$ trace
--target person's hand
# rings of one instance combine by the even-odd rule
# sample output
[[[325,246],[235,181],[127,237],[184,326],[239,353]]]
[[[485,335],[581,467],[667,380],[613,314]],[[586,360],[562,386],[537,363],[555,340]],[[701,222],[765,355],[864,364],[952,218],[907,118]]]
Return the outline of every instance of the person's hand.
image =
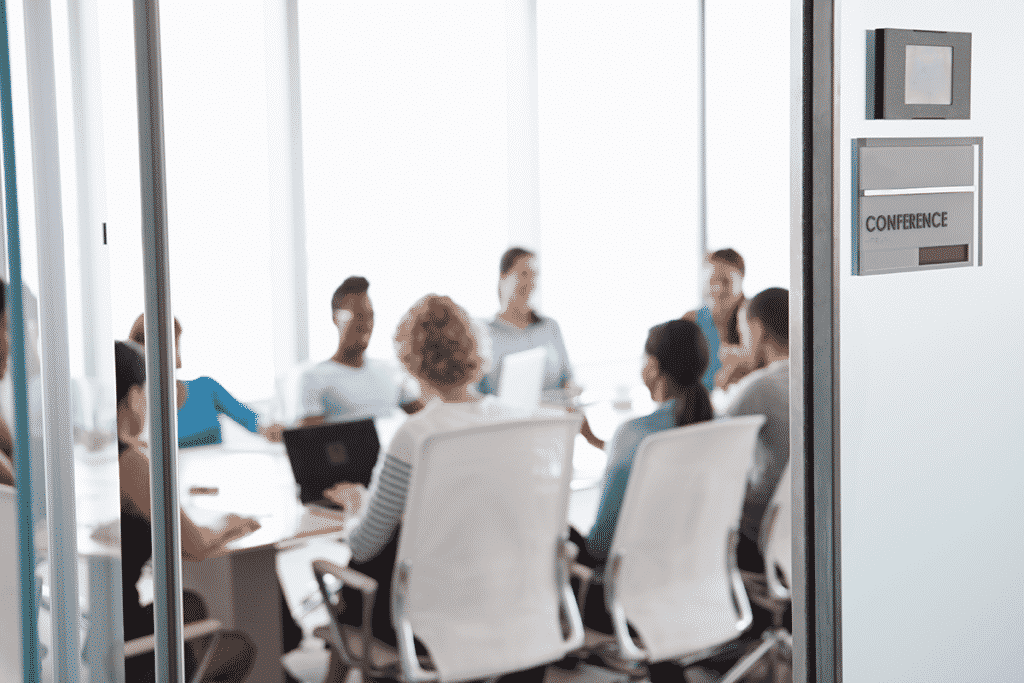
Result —
[[[221,535],[222,542],[226,542],[240,538],[256,531],[261,527],[260,522],[254,518],[245,518],[233,513],[227,515],[225,528]]]
[[[323,492],[323,497],[332,503],[337,505],[350,514],[355,514],[360,508],[366,489],[361,484],[346,482],[340,482]]]
[[[278,443],[282,441],[283,437],[284,426],[276,423],[269,426],[259,426],[257,431],[270,442]]]
[[[580,433],[591,445],[600,450],[604,450],[605,442],[597,437],[592,431],[586,418],[584,417],[581,427]]]

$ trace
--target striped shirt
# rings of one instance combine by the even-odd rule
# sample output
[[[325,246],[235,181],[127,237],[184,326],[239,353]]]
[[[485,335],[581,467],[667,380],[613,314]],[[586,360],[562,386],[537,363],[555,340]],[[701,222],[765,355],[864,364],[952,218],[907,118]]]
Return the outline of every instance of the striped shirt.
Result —
[[[502,405],[494,396],[485,396],[479,400],[461,403],[445,403],[435,397],[421,410],[408,418],[398,430],[388,447],[383,467],[377,479],[371,483],[369,500],[364,517],[349,537],[348,544],[352,553],[352,562],[363,563],[377,556],[390,542],[402,520],[412,479],[413,468],[426,439],[438,433],[525,417],[516,408]],[[541,410],[538,414],[549,412]]]

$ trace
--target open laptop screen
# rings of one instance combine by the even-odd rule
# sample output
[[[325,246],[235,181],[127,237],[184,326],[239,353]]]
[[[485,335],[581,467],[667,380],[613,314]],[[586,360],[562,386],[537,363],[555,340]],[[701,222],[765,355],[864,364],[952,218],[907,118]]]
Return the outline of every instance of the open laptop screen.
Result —
[[[372,418],[353,422],[329,424],[283,431],[283,438],[294,475],[300,489],[300,498],[303,503],[315,502],[323,498],[323,491],[340,482],[360,483],[368,487],[380,450],[380,441]]]

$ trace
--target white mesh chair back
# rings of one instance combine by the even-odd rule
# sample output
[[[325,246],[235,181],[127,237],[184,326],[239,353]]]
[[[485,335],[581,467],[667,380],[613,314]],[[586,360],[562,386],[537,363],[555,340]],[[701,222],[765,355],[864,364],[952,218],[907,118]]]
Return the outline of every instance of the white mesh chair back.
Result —
[[[464,681],[524,669],[557,660],[583,643],[583,630],[561,558],[562,541],[566,536],[573,446],[582,418],[574,415],[519,420],[441,433],[428,438],[416,458],[399,545],[392,608],[406,678],[420,679],[412,646],[412,634],[427,647],[441,681]],[[562,624],[568,624],[569,634],[564,636]]]
[[[780,599],[789,599],[792,571],[792,495],[791,466],[787,465],[780,479],[772,504],[773,512],[770,523],[766,528],[765,560],[768,588],[773,597]]]
[[[13,487],[0,484],[0,556],[0,635],[0,679],[21,680],[22,671],[20,630],[21,624],[19,561],[17,537],[18,523],[16,512],[15,491]]]
[[[710,421],[656,433],[642,440],[634,461],[612,543],[605,578],[606,599],[614,620],[617,608],[624,612],[625,619],[639,634],[646,661],[655,662],[690,654],[730,641],[744,628],[742,611],[750,612],[745,593],[734,602],[734,592],[743,590],[737,574],[728,570],[733,563],[729,546],[730,532],[738,526],[747,471],[751,464],[756,438],[764,419],[763,415]],[[629,644],[617,631],[620,647],[628,656]]]

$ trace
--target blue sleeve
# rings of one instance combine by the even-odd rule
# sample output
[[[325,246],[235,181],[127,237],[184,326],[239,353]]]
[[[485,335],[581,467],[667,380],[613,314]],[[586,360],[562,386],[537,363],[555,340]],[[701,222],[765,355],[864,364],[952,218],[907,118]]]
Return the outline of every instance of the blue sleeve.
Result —
[[[596,519],[587,539],[587,551],[594,559],[603,560],[607,558],[617,523],[638,443],[632,430],[628,428],[628,423],[623,425],[617,430],[610,443],[611,458],[606,475],[600,503]]]
[[[212,390],[214,405],[217,411],[225,414],[237,423],[254,433],[257,431],[257,417],[256,413],[238,401],[218,383],[214,380],[209,379],[212,386]]]
[[[407,496],[411,478],[411,465],[388,453],[376,488],[368,504],[366,514],[347,541],[352,553],[352,561],[359,563],[365,562],[377,556],[387,545],[395,533],[404,513]]]

